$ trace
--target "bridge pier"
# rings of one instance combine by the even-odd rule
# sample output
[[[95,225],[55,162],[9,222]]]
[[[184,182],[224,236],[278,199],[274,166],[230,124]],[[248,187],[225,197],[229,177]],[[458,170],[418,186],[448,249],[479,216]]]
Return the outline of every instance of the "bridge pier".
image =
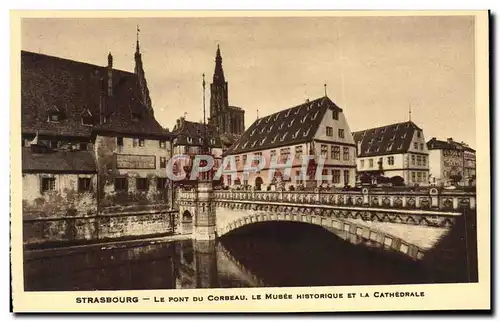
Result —
[[[199,180],[196,191],[196,208],[192,236],[195,241],[206,241],[215,240],[216,236],[216,217],[215,208],[213,204],[213,185],[212,180]]]

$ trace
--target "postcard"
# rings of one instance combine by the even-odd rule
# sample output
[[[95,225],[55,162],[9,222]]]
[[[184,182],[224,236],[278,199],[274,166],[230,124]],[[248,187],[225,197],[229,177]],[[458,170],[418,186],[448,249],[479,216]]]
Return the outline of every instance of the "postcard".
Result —
[[[491,310],[490,225],[489,11],[11,11],[11,242],[13,312],[331,312],[459,310]]]

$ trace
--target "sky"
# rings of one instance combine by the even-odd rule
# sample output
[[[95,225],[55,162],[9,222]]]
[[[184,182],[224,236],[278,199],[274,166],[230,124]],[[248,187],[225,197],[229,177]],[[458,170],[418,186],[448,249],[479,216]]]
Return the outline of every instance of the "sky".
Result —
[[[474,18],[467,16],[409,16],[405,17],[323,17],[135,18],[34,18],[24,19],[22,25],[22,49],[103,66],[107,66],[107,54],[111,51],[115,68],[133,72],[137,24],[140,29],[139,37],[144,67],[156,118],[165,127],[172,129],[177,119],[185,113],[188,120],[199,121],[203,118],[203,104],[202,73],[206,75],[207,83],[211,82],[214,70],[216,47],[220,45],[223,61],[223,67],[229,90],[229,104],[245,109],[245,124],[247,128],[260,116],[261,117],[325,95],[325,82],[327,95],[344,110],[351,132],[408,120],[411,106],[411,120],[423,129],[426,140],[436,137],[440,139],[452,138],[476,147],[475,123],[474,40]],[[207,85],[206,96],[208,116],[210,92]]]

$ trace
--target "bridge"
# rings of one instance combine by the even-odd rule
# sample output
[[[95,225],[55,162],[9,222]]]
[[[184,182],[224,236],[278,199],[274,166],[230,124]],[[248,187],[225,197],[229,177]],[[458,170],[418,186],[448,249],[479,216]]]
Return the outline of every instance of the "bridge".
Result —
[[[396,252],[401,255],[443,267],[467,265],[469,261],[467,249],[476,237],[470,235],[467,241],[467,233],[475,230],[476,194],[456,191],[440,191],[434,187],[426,191],[371,191],[365,188],[361,191],[246,191],[222,190],[208,191],[204,186],[202,199],[198,189],[179,192],[177,201],[180,218],[177,230],[183,233],[193,233],[193,239],[210,239],[220,237],[238,228],[260,222],[292,221],[321,226],[341,238],[349,242],[384,251]],[[211,229],[213,234],[202,236],[195,230],[198,225],[203,233]],[[189,232],[191,223],[194,229]]]

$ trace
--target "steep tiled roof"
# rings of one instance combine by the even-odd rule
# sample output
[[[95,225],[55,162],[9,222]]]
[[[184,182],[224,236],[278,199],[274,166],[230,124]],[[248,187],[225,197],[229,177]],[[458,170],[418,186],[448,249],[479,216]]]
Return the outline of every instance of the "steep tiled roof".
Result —
[[[30,148],[22,148],[22,172],[69,172],[80,173],[84,172],[89,173],[97,173],[94,153],[90,151],[54,151],[46,153],[33,153]]]
[[[300,143],[312,140],[320,123],[327,109],[333,109],[342,110],[326,96],[318,99],[260,118],[253,123],[231,147],[226,151],[225,155],[235,154],[266,149]]]
[[[23,133],[34,133],[38,132],[43,135],[90,136],[92,131],[101,129],[115,131],[123,133],[166,134],[165,130],[159,125],[152,114],[148,113],[142,101],[137,76],[129,72],[112,69],[112,80],[113,97],[107,100],[107,81],[108,69],[104,67],[36,53],[21,51],[21,101],[22,115],[21,120]],[[64,118],[57,122],[47,122],[49,114],[55,111],[60,111]],[[94,126],[82,125],[82,114],[88,114],[87,109],[91,115]],[[109,116],[109,122],[99,127],[100,111]],[[134,121],[133,114],[140,116],[139,121]]]
[[[222,147],[221,143],[221,139],[215,126],[201,123],[188,121],[184,119],[181,119],[179,125],[174,127],[172,134],[175,138],[174,141],[174,145],[179,146],[179,145],[196,146],[202,146],[203,142],[203,137],[205,134],[204,125],[206,128],[206,134],[209,139],[214,139],[213,144],[211,141],[209,146],[218,148]]]
[[[427,142],[427,148],[430,150],[440,149],[441,150],[461,150],[463,149],[467,151],[474,152],[475,152],[475,150],[467,146],[462,143],[456,142],[452,140],[448,141],[438,140],[435,138],[433,138]]]
[[[361,157],[386,155],[389,154],[405,153],[409,150],[415,130],[422,130],[410,120],[406,122],[398,123],[366,130],[353,132],[353,136],[355,141],[358,146],[358,156]]]

